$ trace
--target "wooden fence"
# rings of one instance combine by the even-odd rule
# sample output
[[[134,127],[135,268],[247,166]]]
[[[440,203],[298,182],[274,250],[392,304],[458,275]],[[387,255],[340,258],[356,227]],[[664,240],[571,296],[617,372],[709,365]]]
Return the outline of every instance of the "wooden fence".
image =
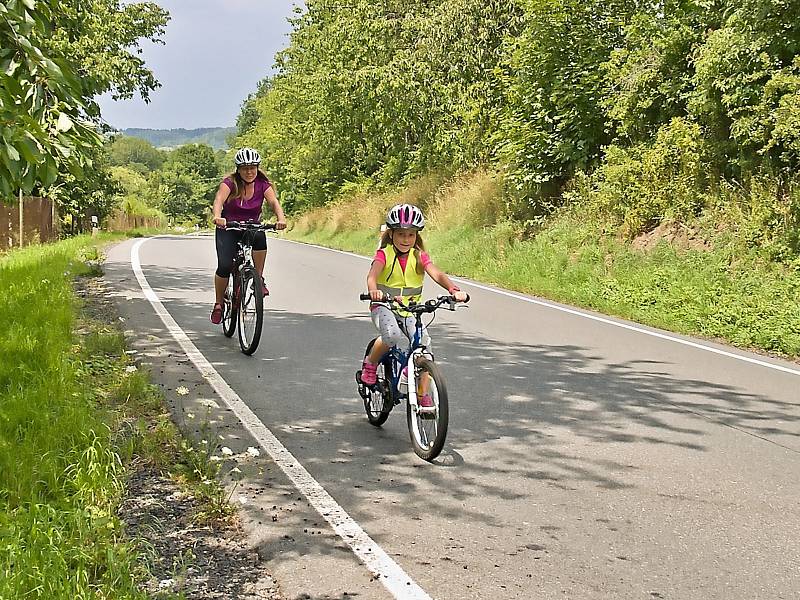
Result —
[[[163,219],[156,217],[149,217],[134,215],[130,215],[122,211],[118,210],[106,219],[104,226],[108,231],[129,231],[133,229],[155,229],[164,227]]]
[[[24,197],[12,204],[0,203],[0,250],[4,250],[34,243],[48,242],[57,239],[58,235],[54,205],[50,199],[37,197]]]

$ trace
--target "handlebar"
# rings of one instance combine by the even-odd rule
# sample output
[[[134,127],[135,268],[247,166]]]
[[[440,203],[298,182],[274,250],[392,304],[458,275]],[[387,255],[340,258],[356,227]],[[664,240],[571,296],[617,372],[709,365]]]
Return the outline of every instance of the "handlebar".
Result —
[[[388,304],[390,309],[400,308],[414,314],[433,313],[443,305],[448,304],[448,310],[455,310],[457,304],[460,304],[453,295],[441,295],[434,299],[430,299],[422,303],[411,303],[408,305],[403,305],[385,293],[382,300],[378,302]],[[361,293],[359,299],[363,301],[371,301],[371,297],[369,293]],[[470,298],[468,293],[464,304],[466,304]]]
[[[262,223],[255,221],[247,221],[243,222],[235,221],[227,221],[226,224],[225,229],[259,231],[276,230],[276,223]]]

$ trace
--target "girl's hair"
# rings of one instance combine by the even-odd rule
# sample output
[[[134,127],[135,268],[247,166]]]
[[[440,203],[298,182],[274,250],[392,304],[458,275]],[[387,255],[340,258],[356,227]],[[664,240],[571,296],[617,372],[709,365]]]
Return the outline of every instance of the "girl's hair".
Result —
[[[230,173],[228,177],[233,184],[233,188],[225,202],[235,199],[241,198],[243,196],[245,188],[245,183],[238,171],[238,167],[234,172]],[[268,181],[268,179],[264,173],[258,168],[256,179],[262,179]]]
[[[425,252],[425,246],[420,232],[416,231],[416,239],[414,245],[414,250],[416,261],[416,267],[417,273],[423,273],[424,271],[420,258],[420,252]],[[386,229],[382,234],[379,246],[382,249],[392,243],[392,229]]]

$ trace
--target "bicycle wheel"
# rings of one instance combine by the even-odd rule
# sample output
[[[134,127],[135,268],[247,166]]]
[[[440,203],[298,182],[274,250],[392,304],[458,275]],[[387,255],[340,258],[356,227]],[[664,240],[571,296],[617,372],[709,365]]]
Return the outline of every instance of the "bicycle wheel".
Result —
[[[241,280],[239,309],[238,314],[238,325],[239,340],[242,352],[247,355],[253,354],[257,348],[259,343],[263,324],[263,291],[259,277],[252,268],[246,268],[242,273]]]
[[[361,371],[356,372],[356,378],[360,394],[363,400],[365,410],[369,423],[377,427],[385,423],[394,404],[391,381],[391,362],[387,355],[378,365],[376,374],[377,380],[375,386],[369,387],[362,383],[360,377]],[[367,346],[364,356],[368,355],[372,348],[374,339]]]
[[[223,307],[223,315],[222,326],[223,332],[226,337],[232,337],[236,328],[238,313],[237,293],[235,292],[237,283],[237,275],[234,273],[229,276],[228,283],[224,296]]]
[[[418,383],[423,373],[427,373],[429,377],[428,392],[433,400],[434,406],[433,410],[427,411],[414,410],[409,402],[407,405],[407,419],[410,436],[415,453],[421,458],[427,461],[431,461],[437,457],[443,448],[447,433],[449,414],[447,393],[444,379],[438,366],[427,358],[418,358],[416,362],[416,379]]]

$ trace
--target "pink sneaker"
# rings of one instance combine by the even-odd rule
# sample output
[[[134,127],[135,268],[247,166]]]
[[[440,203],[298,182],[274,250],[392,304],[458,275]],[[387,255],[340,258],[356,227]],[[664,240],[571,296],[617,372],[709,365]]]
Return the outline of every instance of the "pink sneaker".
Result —
[[[219,304],[215,304],[212,311],[210,319],[213,324],[218,324],[221,322],[223,315],[223,307]]]
[[[377,366],[370,363],[365,359],[362,365],[361,381],[366,385],[370,386],[375,384],[377,380],[376,369],[377,371]]]

